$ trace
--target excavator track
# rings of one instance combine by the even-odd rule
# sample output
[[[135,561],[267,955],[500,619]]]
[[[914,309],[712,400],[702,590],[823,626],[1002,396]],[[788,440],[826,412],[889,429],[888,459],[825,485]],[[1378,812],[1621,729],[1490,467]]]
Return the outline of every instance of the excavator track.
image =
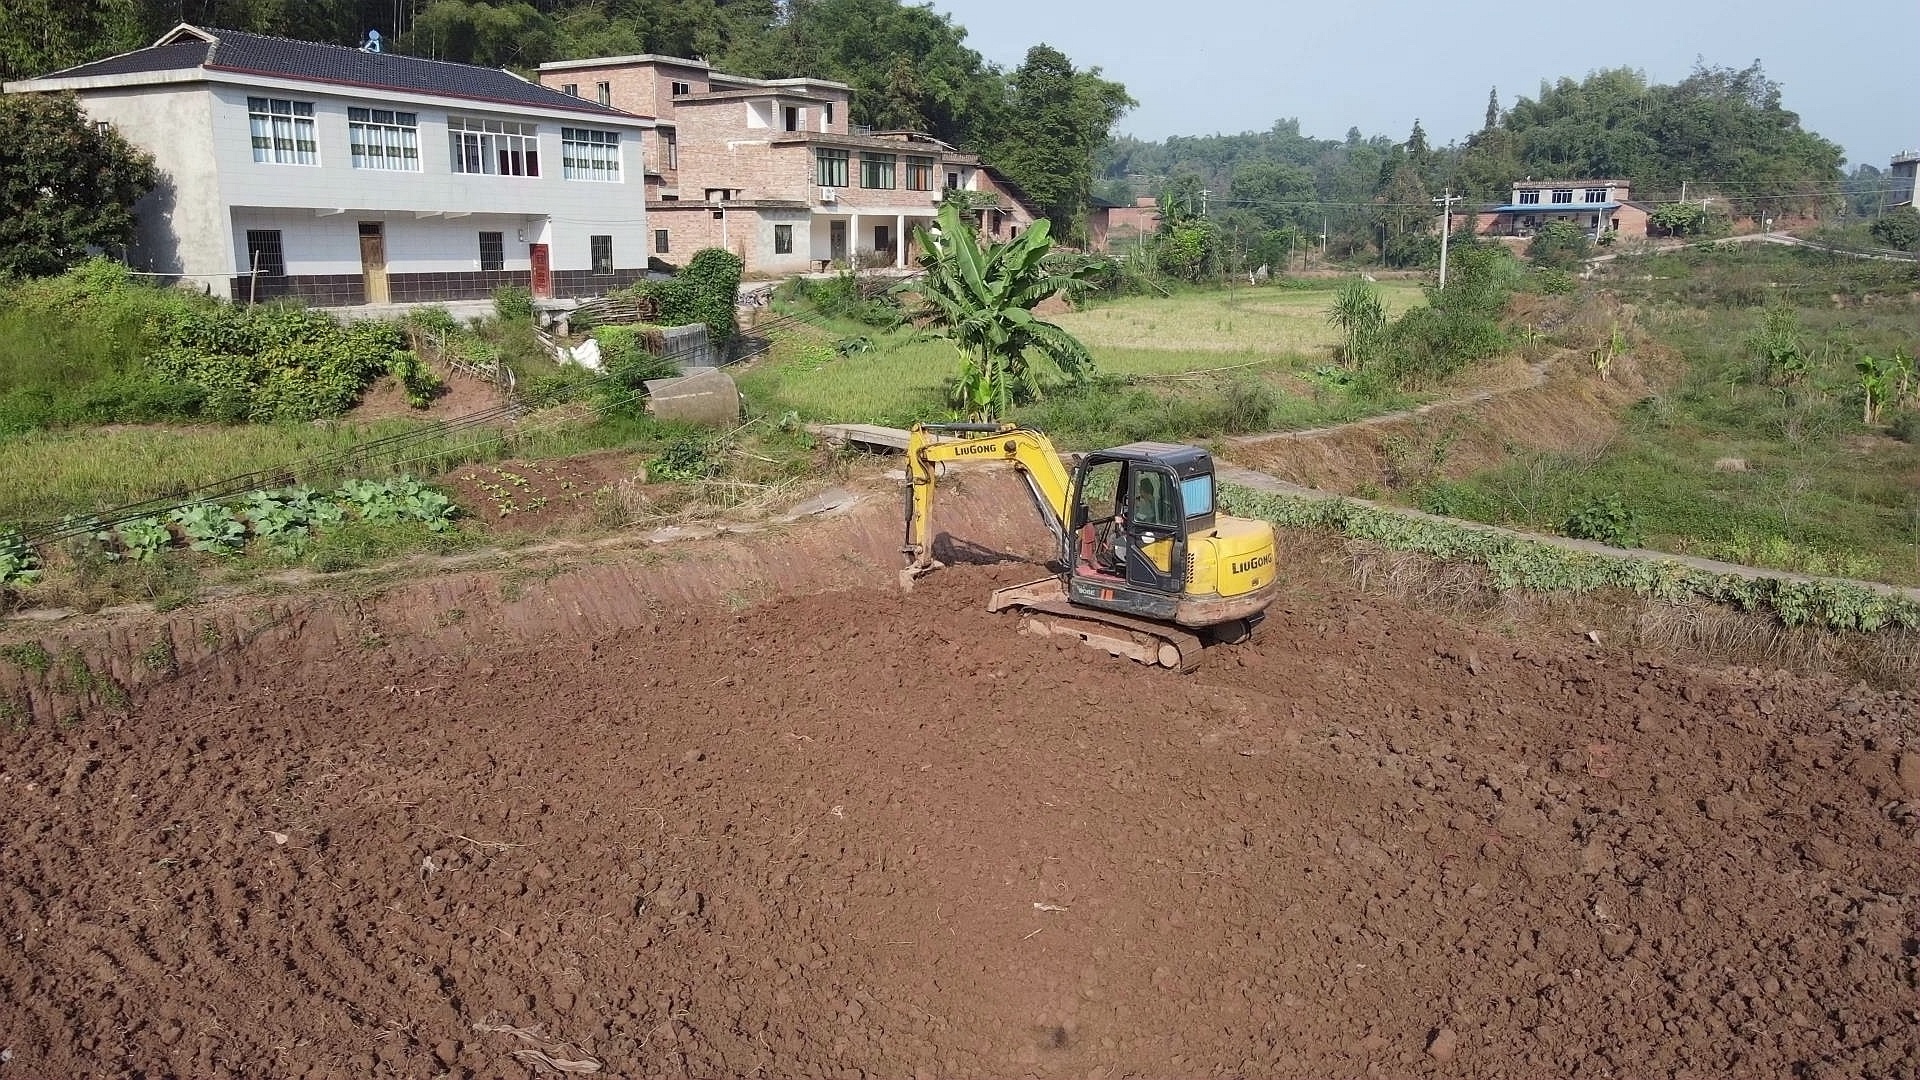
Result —
[[[1200,637],[1183,629],[1116,613],[1098,611],[1069,603],[1058,578],[1049,577],[995,591],[989,601],[988,611],[1018,610],[1023,616],[1022,631],[1037,637],[1071,636],[1090,646],[1135,661],[1185,672],[1196,670],[1202,661],[1203,643]]]

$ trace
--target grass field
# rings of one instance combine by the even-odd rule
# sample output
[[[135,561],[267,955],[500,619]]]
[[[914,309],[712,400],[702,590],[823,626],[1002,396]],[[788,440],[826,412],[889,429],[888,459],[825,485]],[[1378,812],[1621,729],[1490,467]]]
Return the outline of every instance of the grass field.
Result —
[[[1136,382],[1136,394],[1102,393],[1103,400],[1060,400],[1026,411],[1022,418],[1097,439],[1102,430],[1143,431],[1144,418],[1128,419],[1120,414],[1163,409],[1170,413],[1162,434],[1186,437],[1229,432],[1207,431],[1218,410],[1192,411],[1195,400],[1239,389],[1242,420],[1257,430],[1314,426],[1400,407],[1407,399],[1356,400],[1344,393],[1320,389],[1299,375],[1329,361],[1337,336],[1324,317],[1333,291],[1269,288],[1182,292],[1171,297],[1131,296],[1051,317],[1087,344],[1100,374]],[[900,331],[882,334],[852,323],[830,323],[825,331],[799,331],[779,343],[772,356],[741,375],[742,392],[758,407],[775,415],[790,410],[809,420],[902,424],[949,417],[943,387],[958,363],[953,346],[947,340]],[[1396,314],[1419,301],[1419,289],[1409,283],[1382,284],[1390,312]],[[1263,387],[1271,402],[1257,417],[1245,414],[1247,385]],[[836,338],[869,338],[872,350],[836,356],[830,345]]]

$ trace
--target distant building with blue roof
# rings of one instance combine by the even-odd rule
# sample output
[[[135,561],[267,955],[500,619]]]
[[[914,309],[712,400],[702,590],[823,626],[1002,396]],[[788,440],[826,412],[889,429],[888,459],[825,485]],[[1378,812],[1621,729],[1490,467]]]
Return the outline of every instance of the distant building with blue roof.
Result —
[[[1474,211],[1461,211],[1476,214],[1475,232],[1482,235],[1523,238],[1530,237],[1551,221],[1569,221],[1595,239],[1610,234],[1621,239],[1644,239],[1653,205],[1629,199],[1629,181],[1616,179],[1526,180],[1514,182],[1507,202],[1480,206]]]

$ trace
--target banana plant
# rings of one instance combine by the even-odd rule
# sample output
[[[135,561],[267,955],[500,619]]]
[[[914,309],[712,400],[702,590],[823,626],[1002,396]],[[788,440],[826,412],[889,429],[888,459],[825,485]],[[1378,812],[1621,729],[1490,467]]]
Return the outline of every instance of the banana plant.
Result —
[[[1093,361],[1085,346],[1065,329],[1034,316],[1033,307],[1061,290],[1083,291],[1091,286],[1081,270],[1062,274],[1045,264],[1051,247],[1049,223],[1041,220],[1011,241],[983,244],[955,205],[942,205],[933,227],[916,229],[924,275],[901,286],[901,291],[917,299],[913,315],[923,326],[952,340],[962,359],[953,399],[971,419],[987,420],[1006,415],[1016,397],[1039,392],[1039,372],[1029,360],[1030,351],[1046,359],[1071,380],[1082,381],[1092,373]]]

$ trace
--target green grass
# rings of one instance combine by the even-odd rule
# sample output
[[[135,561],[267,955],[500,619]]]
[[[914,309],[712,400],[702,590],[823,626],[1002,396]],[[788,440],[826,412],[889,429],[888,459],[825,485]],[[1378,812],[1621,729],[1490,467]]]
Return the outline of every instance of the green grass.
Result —
[[[1407,399],[1364,399],[1315,387],[1298,374],[1327,362],[1337,336],[1324,317],[1332,290],[1245,289],[1179,292],[1172,297],[1127,297],[1052,317],[1087,343],[1103,381],[1089,392],[1054,391],[1016,416],[1045,428],[1067,445],[1100,445],[1140,438],[1182,439],[1317,426],[1403,407]],[[884,334],[852,322],[828,321],[824,332],[798,331],[778,342],[772,356],[739,376],[742,391],[756,409],[774,417],[791,410],[807,420],[905,425],[951,417],[943,390],[958,361],[949,341],[902,330]],[[1411,284],[1383,284],[1393,313],[1417,303],[1420,293]],[[836,356],[830,346],[835,340],[858,337],[872,341],[872,350]]]
[[[1916,285],[1914,267],[1846,260],[1758,244],[1623,262],[1618,292],[1644,308],[1639,325],[1682,358],[1679,371],[1630,413],[1620,437],[1599,455],[1525,454],[1487,472],[1418,493],[1427,508],[1489,522],[1556,531],[1587,504],[1616,493],[1637,518],[1648,547],[1803,572],[1920,584],[1920,447],[1889,435],[1903,408],[1888,406],[1885,429],[1864,426],[1852,362],[1861,355],[1913,354],[1920,341],[1920,307],[1910,297]],[[1762,317],[1759,303],[1793,305],[1808,370],[1792,382],[1768,374],[1747,342]]]
[[[1177,371],[1280,356],[1321,361],[1340,338],[1325,315],[1334,300],[1336,281],[1324,289],[1247,288],[1180,291],[1170,297],[1133,296],[1097,303],[1086,310],[1064,313],[1053,319],[1086,343],[1104,368],[1131,373]],[[1376,284],[1391,319],[1423,301],[1423,294],[1415,283],[1394,281]]]
[[[611,448],[646,446],[671,433],[646,417],[610,416],[590,420],[537,414],[517,427],[470,429],[358,462],[351,471],[334,475],[299,469],[302,463],[379,438],[429,428],[429,422],[402,418],[369,423],[154,426],[36,432],[0,441],[0,526],[52,521],[170,495],[244,473],[294,467],[300,480],[322,487],[352,476],[402,472],[428,477],[467,463],[510,456],[557,457]]]

